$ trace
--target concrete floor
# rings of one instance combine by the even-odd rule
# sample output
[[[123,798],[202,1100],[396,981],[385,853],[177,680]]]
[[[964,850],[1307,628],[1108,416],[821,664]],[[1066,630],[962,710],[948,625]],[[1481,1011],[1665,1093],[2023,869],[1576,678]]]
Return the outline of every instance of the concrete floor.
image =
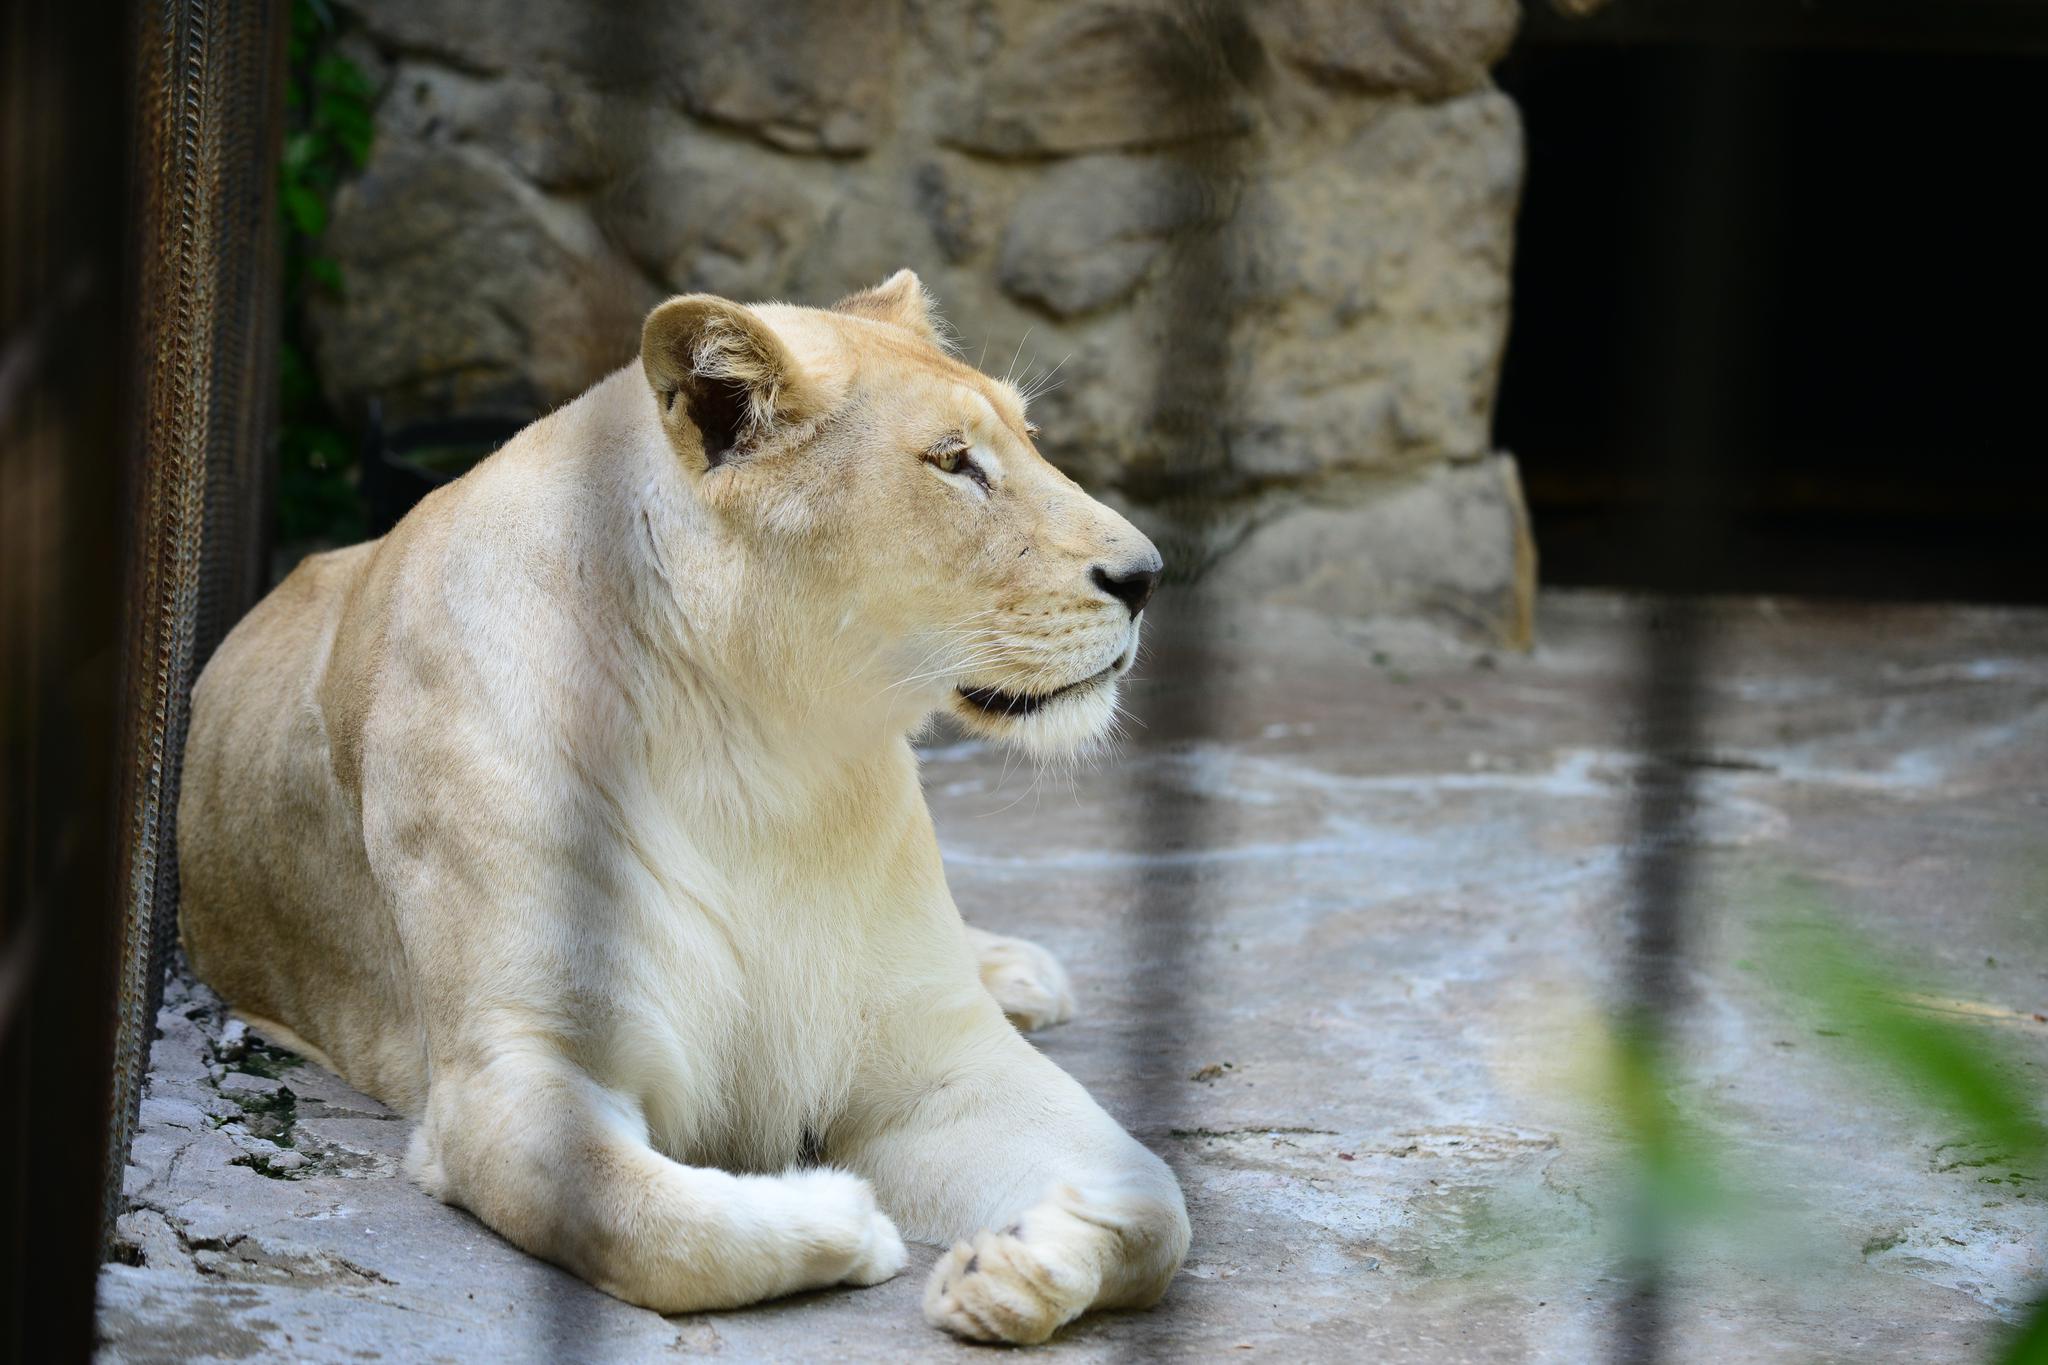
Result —
[[[1272,611],[1211,623],[1213,683],[1198,696],[1166,621],[1123,757],[1073,778],[1036,775],[972,744],[936,742],[925,770],[958,898],[971,921],[1047,943],[1073,970],[1082,1014],[1038,1040],[1180,1172],[1196,1229],[1188,1266],[1157,1311],[1086,1319],[1046,1349],[1073,1359],[1590,1360],[1605,1352],[1626,1287],[1613,1225],[1630,1189],[1626,1148],[1599,1084],[1599,1018],[1617,994],[1638,606],[1610,596],[1551,594],[1533,657],[1484,654],[1408,627],[1361,628]],[[1925,1011],[1973,1030],[2032,1095],[2048,1087],[2048,613],[1746,602],[1717,611],[1709,736],[1698,757],[1700,916],[1685,975],[1679,1104],[1712,1161],[1719,1192],[1670,1260],[1671,1358],[1718,1362],[1987,1360],[2026,1304],[2048,1292],[2048,1173],[1964,1143],[1967,1133],[1854,1062],[1853,1022],[1804,1013],[1776,987],[1768,922],[1795,875],[1869,943],[1912,965]],[[924,1327],[917,1306],[929,1248],[892,1284],[668,1320],[606,1298],[426,1197],[396,1174],[407,1125],[329,1076],[223,1042],[217,1004],[200,988],[173,982],[128,1180],[127,1259],[103,1275],[101,1331],[107,1361],[222,1359],[557,1361],[704,1355],[770,1360],[987,1358]]]

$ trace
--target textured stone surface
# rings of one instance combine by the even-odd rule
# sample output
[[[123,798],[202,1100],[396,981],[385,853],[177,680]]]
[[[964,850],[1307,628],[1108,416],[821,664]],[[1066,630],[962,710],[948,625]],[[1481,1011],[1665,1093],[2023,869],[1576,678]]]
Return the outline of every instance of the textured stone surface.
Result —
[[[631,0],[602,5],[565,5],[552,0],[353,0],[347,7],[379,42],[396,50],[435,57],[457,68],[492,73],[543,72],[584,85],[656,92],[709,119],[738,126],[779,145],[806,150],[853,151],[872,144],[887,117],[901,12],[895,4],[839,4],[826,0],[753,0],[744,7],[707,0],[657,4]]]
[[[347,282],[340,299],[315,299],[317,366],[329,391],[352,406],[374,396],[396,421],[478,408],[539,414],[631,354],[644,306],[681,289],[824,304],[910,265],[939,298],[968,356],[1029,383],[1057,381],[1038,400],[1045,453],[1095,489],[1161,504],[1181,454],[1161,433],[1190,327],[1217,328],[1228,340],[1227,362],[1184,379],[1202,392],[1228,462],[1191,502],[1131,508],[1140,523],[1172,540],[1168,519],[1194,524],[1220,548],[1294,505],[1366,500],[1436,464],[1491,454],[1492,406],[1507,318],[1513,220],[1523,167],[1515,108],[1485,77],[1515,26],[1510,0],[1268,0],[1205,9],[1161,0],[975,0],[576,6],[529,0],[362,0],[344,43],[381,81],[373,162],[338,199],[328,246]],[[1508,563],[1513,545],[1441,545],[1445,583],[1463,585],[1474,562]],[[1503,579],[1491,595],[1511,601],[1521,585]]]
[[[1536,569],[1534,545],[1513,461],[1496,455],[1476,462],[1433,466],[1422,475],[1337,504],[1288,509],[1257,527],[1215,571],[1212,589],[1353,616],[1419,616],[1446,623],[1476,639],[1522,648],[1532,641]]]
[[[999,155],[1025,156],[1158,146],[1192,139],[1243,133],[1251,128],[1252,115],[1229,54],[1187,22],[1184,7],[1161,3],[1119,3],[1005,7],[1010,24],[994,54],[963,91],[942,135],[953,144]],[[1209,88],[1212,98],[1192,108],[1180,92],[1190,88]]]
[[[645,153],[609,184],[595,205],[597,218],[609,238],[623,248],[664,293],[708,292],[746,299],[773,297],[787,285],[795,265],[823,231],[831,208],[827,197],[788,166],[730,141],[693,137],[675,120],[654,117],[638,141]]]
[[[348,356],[346,367],[326,369],[325,382],[346,403],[377,396],[398,416],[434,411],[538,412],[575,396],[593,380],[637,354],[640,321],[663,292],[627,265],[586,216],[546,196],[480,148],[457,146],[442,151],[392,139],[379,144],[364,172],[340,191],[328,244],[356,282],[317,314],[317,340],[322,357]]]
[[[604,102],[586,88],[518,73],[494,80],[426,61],[410,60],[398,63],[389,73],[387,95],[379,110],[380,142],[419,144],[442,156],[449,148],[473,146],[501,160],[522,178],[545,190],[573,191],[598,183],[615,173],[601,121]]]
[[[1320,79],[1341,87],[1380,93],[1406,91],[1434,99],[1484,86],[1489,68],[1505,53],[1518,25],[1519,9],[1513,0],[1269,0],[1257,8],[1261,30],[1280,55]]]
[[[1204,208],[1170,167],[1152,160],[1104,156],[1076,158],[1050,171],[1019,200],[1006,229],[998,268],[1001,285],[1016,297],[1040,304],[1057,317],[1074,317],[1120,301],[1136,289],[1173,234],[1199,220]]]
[[[1295,150],[1295,169],[1255,193],[1247,214],[1249,336],[1240,348],[1240,428],[1232,443],[1233,464],[1251,476],[1308,482],[1327,470],[1414,468],[1440,459],[1476,456],[1491,449],[1492,400],[1507,327],[1513,220],[1522,172],[1521,128],[1513,102],[1488,90],[1438,104],[1379,105],[1356,128]]]
[[[1073,969],[1081,1013],[1038,1041],[1179,1171],[1195,1225],[1190,1260],[1158,1311],[1089,1318],[1045,1348],[1053,1358],[1580,1362],[1604,1357],[1624,1286],[1612,1233],[1628,1202],[1626,1148],[1591,1076],[1619,961],[1642,606],[1606,596],[1550,596],[1532,656],[1484,653],[1413,625],[1341,625],[1300,609],[1229,610],[1209,619],[1208,725],[1191,738],[1186,621],[1161,621],[1125,756],[1077,778],[1034,774],[973,743],[933,742],[924,766],[955,893],[974,920],[1044,941]],[[1925,1005],[2009,1052],[2019,1085],[2048,1092],[2048,959],[2041,950],[2039,837],[2048,791],[2048,613],[1737,602],[1715,615],[1697,834],[1701,919],[1687,971],[1676,1097],[1703,1128],[1728,1195],[1670,1265],[1671,1359],[1720,1362],[1987,1360],[2023,1305],[2048,1291],[2042,1176],[1958,1150],[1956,1126],[1854,1065],[1843,1020],[1805,1017],[1769,986],[1759,889],[1792,874],[1818,888],[1863,941],[1921,973]],[[396,1174],[408,1125],[329,1076],[225,1036],[211,999],[181,981],[168,995],[121,1225],[127,1261],[104,1270],[100,1322],[104,1361],[270,1360],[620,1361],[714,1354],[740,1360],[988,1360],[924,1327],[916,1308],[929,1248],[889,1285],[670,1320],[619,1303],[520,1253]]]

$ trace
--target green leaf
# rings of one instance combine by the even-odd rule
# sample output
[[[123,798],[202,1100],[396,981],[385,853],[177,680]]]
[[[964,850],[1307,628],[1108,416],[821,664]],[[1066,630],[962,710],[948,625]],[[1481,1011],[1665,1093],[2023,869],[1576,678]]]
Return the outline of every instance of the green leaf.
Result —
[[[337,135],[369,135],[373,132],[374,124],[369,110],[358,103],[351,101],[339,104],[332,112],[332,127]]]
[[[340,54],[331,52],[322,56],[313,66],[313,80],[336,95],[353,96],[365,101],[375,88],[366,73],[356,64]]]
[[[337,130],[337,138],[352,163],[359,169],[367,163],[374,136],[372,127],[366,124],[359,130]]]
[[[319,197],[304,185],[287,185],[281,193],[282,206],[289,222],[301,235],[313,237],[324,232],[327,221],[327,209]]]
[[[2009,1342],[2003,1354],[1998,1357],[1999,1365],[2048,1365],[2048,1298],[2035,1305],[2029,1316],[2022,1324],[2017,1335]]]
[[[346,462],[351,452],[350,444],[341,432],[329,426],[308,427],[305,431],[305,443],[309,454],[318,457],[321,463],[331,466],[338,466]]]
[[[287,177],[295,177],[317,162],[320,152],[320,142],[316,136],[308,132],[299,132],[291,135],[286,139],[283,151],[282,165]]]
[[[1981,1142],[2023,1161],[2048,1156],[2048,1131],[2030,1089],[2016,1078],[2023,1068],[1984,1030],[1915,1008],[1915,995],[1900,972],[1828,915],[1811,892],[1792,885],[1784,893],[1797,907],[1765,927],[1773,943],[1772,974],[1786,994],[1818,1014],[1870,1063],[1886,1071]]]

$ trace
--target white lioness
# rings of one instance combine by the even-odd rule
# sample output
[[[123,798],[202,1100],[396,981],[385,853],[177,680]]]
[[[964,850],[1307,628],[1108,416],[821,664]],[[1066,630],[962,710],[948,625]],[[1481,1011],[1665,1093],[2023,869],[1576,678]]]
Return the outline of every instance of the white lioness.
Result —
[[[921,284],[908,271],[827,311],[681,296],[646,320],[640,361],[529,428],[378,541],[309,559],[235,629],[196,685],[179,820],[185,946],[196,969],[253,1024],[419,1120],[408,1165],[426,1189],[617,1296],[665,1312],[736,1306],[810,1287],[885,1281],[906,1264],[900,1233],[946,1245],[923,1300],[931,1322],[970,1338],[1036,1343],[1089,1308],[1151,1304],[1163,1293],[1189,1242],[1181,1195],[1171,1173],[1005,1021],[1051,1022],[1069,1008],[1059,967],[1035,946],[965,930],[948,890],[908,737],[941,709],[977,733],[1056,755],[1089,743],[1109,724],[1161,561],[1148,540],[1039,457],[1019,393],[942,350]]]

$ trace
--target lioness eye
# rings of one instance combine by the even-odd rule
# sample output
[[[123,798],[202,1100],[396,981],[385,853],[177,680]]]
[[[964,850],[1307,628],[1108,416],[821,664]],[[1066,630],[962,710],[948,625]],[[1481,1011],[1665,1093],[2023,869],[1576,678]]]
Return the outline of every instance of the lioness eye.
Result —
[[[953,438],[936,445],[925,452],[925,460],[944,473],[966,476],[986,491],[989,486],[986,474],[969,454],[970,444],[962,438]]]
[[[1038,424],[1030,422],[1025,422],[1024,429],[1028,437],[1034,440],[1038,438],[1041,434],[1041,429]]]

